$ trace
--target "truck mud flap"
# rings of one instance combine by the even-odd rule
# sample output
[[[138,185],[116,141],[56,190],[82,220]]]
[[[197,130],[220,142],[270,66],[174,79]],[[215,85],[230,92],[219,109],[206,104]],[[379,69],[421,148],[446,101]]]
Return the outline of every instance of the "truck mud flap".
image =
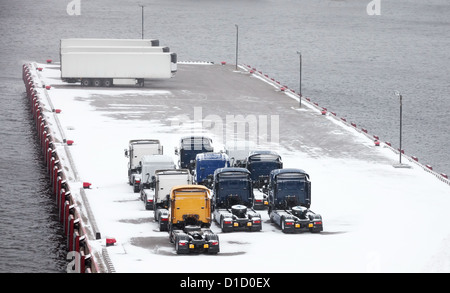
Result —
[[[283,233],[295,233],[295,225],[294,221],[285,219],[282,219],[281,222],[281,229]]]
[[[176,235],[175,240],[175,245],[176,253],[179,254],[189,254],[189,237],[186,235]]]
[[[216,254],[220,252],[219,242],[219,238],[218,235],[214,234],[208,234],[205,236],[205,240],[206,240],[208,244],[207,253],[210,254]]]

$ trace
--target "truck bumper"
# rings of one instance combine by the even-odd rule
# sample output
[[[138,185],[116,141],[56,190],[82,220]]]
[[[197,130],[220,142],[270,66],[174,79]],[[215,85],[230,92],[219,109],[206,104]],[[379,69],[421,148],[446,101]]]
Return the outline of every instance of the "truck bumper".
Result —
[[[321,221],[319,222],[309,221],[307,222],[295,222],[293,226],[292,232],[307,232],[318,233],[322,231],[323,231],[323,225]]]
[[[262,223],[260,219],[258,220],[237,220],[233,221],[232,228],[237,230],[242,229],[246,229],[250,231],[260,231],[262,228]]]
[[[188,243],[187,247],[188,249],[187,253],[204,253],[215,254],[219,252],[219,245],[218,241],[216,242],[206,241],[200,240],[202,241],[195,240]]]
[[[263,199],[265,200],[255,200],[253,207],[256,210],[262,210],[267,208],[268,207],[268,203],[267,200]]]
[[[176,250],[177,254],[201,253],[216,254],[220,251],[219,244],[218,236],[213,234],[214,235],[208,235],[204,237],[206,238],[195,240],[196,239],[191,239],[186,235],[181,235],[177,236],[175,240]]]

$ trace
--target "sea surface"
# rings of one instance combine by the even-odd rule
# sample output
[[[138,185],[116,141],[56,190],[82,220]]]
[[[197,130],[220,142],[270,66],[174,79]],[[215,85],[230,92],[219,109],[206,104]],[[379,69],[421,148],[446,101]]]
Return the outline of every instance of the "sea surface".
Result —
[[[403,98],[403,127],[402,146],[406,154],[418,157],[420,162],[431,165],[436,172],[450,174],[450,128],[449,123],[450,101],[450,2],[443,0],[420,1],[416,0],[375,1],[363,0],[159,0],[152,1],[60,0],[0,0],[0,222],[0,272],[66,272],[66,245],[53,197],[49,190],[49,181],[35,135],[35,130],[21,77],[22,64],[29,61],[43,62],[47,59],[59,60],[59,40],[63,38],[82,37],[103,38],[142,38],[142,9],[139,5],[144,5],[144,38],[160,39],[160,44],[177,53],[179,61],[203,61],[236,63],[236,40],[238,40],[238,63],[249,65],[277,80],[298,92],[300,80],[300,55],[296,52],[301,52],[302,94],[322,106],[393,145],[399,147],[400,102],[394,92],[399,91]],[[367,12],[368,5],[375,10],[379,15]]]

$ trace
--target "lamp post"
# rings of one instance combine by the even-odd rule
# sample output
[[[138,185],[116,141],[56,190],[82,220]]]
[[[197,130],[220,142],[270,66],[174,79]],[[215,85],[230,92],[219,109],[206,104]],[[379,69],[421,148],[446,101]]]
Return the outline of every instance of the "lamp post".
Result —
[[[235,53],[236,57],[236,62],[235,69],[237,72],[238,66],[238,40],[239,40],[238,38],[239,28],[237,24],[235,24],[236,30],[236,55]]]
[[[141,8],[141,31],[142,39],[144,39],[144,5],[139,5]]]
[[[406,164],[402,164],[402,160],[401,162],[402,156],[402,96],[400,92],[398,91],[394,91],[395,95],[399,98],[400,106],[400,110],[399,117],[400,115],[399,121],[400,119],[399,132],[399,163],[398,165],[394,165],[394,167],[408,167],[410,166]]]
[[[297,51],[297,53],[299,56],[299,107],[301,107],[302,103],[301,101],[302,97],[302,55],[300,51]]]

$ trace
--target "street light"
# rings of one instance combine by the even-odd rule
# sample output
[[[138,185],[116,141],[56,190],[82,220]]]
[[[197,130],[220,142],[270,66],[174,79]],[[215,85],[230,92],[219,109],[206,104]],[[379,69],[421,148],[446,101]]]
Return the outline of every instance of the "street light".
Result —
[[[406,164],[402,164],[402,160],[401,162],[402,156],[402,96],[399,91],[394,91],[395,95],[399,98],[400,106],[400,114],[399,112],[400,120],[400,124],[399,129],[400,127],[399,134],[399,163],[398,165],[394,165],[394,167],[408,167],[410,166]]]
[[[144,39],[144,5],[139,5],[141,8],[141,29],[142,39]]]
[[[239,28],[237,24],[235,24],[236,30],[236,63],[235,67],[236,65],[235,69],[237,72],[238,66],[238,36]]]
[[[302,55],[300,51],[297,51],[297,53],[299,56],[299,107],[301,107],[302,91]]]

